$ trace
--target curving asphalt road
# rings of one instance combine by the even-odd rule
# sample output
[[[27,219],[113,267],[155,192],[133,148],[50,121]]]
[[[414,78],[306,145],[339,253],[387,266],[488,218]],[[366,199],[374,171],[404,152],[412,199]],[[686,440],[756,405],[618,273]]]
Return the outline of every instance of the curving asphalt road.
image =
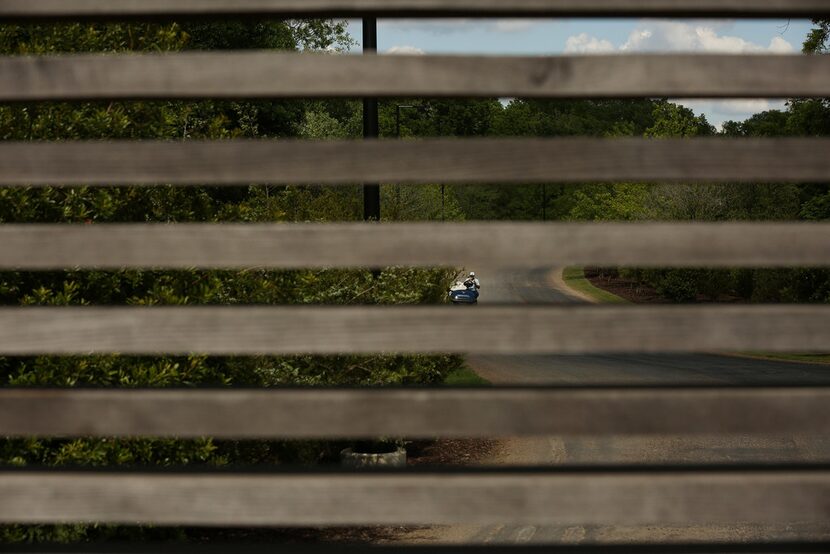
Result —
[[[717,354],[665,355],[652,355],[525,356],[468,356],[468,364],[481,375],[492,382],[503,384],[598,385],[657,385],[756,384],[773,385],[797,382],[807,384],[830,384],[830,366],[763,360]],[[528,271],[501,271],[490,273],[479,273],[483,283],[480,303],[513,304],[519,303],[538,304],[568,304],[584,302],[570,291],[559,288],[551,277],[552,269],[546,268]]]
[[[807,384],[830,383],[830,366],[759,360],[726,355],[707,354],[703,355],[485,356],[468,356],[468,365],[494,384],[638,385],[661,384],[774,384],[800,382]],[[746,437],[726,436],[692,437],[659,436],[655,437],[585,438],[546,437],[503,440],[494,458],[484,462],[490,464],[533,465],[641,463],[650,464],[697,463],[830,461],[830,436]],[[711,527],[615,527],[507,526],[445,529],[439,540],[484,543],[551,543],[686,541],[735,541],[782,539],[830,538],[830,523],[819,525],[801,522],[788,522],[779,526],[740,525]],[[482,284],[481,303],[572,303],[583,301],[550,279],[552,270],[486,272],[477,268]]]

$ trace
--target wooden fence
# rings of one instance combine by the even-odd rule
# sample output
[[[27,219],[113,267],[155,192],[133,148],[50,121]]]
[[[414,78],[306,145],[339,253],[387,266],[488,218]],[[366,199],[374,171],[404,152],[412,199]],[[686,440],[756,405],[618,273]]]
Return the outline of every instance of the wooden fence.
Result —
[[[537,524],[714,524],[830,521],[830,469],[826,466],[722,468],[586,468],[378,473],[180,473],[0,471],[0,521],[10,523],[87,522],[176,525]],[[826,387],[793,386],[789,388],[489,389],[485,391],[355,390],[0,391],[0,436],[83,436],[273,438],[463,437],[545,435],[830,433],[830,397]],[[779,351],[826,350],[830,343],[830,306],[554,307],[496,306],[477,309],[479,340],[460,347],[449,332],[470,316],[438,307],[0,308],[0,355],[111,353],[296,354],[473,351],[482,353],[695,352],[737,349]],[[110,226],[0,225],[0,268],[33,270],[83,268],[278,268],[480,264],[529,267],[554,264],[747,267],[830,266],[830,224],[498,224],[463,225],[123,225]],[[416,142],[212,142],[0,143],[0,186],[110,185],[382,182],[425,183],[637,181],[644,182],[826,182],[830,177],[830,141],[825,139],[707,140],[682,141],[559,139],[555,140],[428,140]],[[535,58],[346,56],[249,52],[158,55],[0,57],[0,102],[80,99],[478,96],[593,97],[830,97],[830,56],[645,55]],[[830,1],[815,0],[0,0],[0,23],[9,21],[246,16],[498,17],[585,16],[801,17],[830,15]],[[446,237],[473,231],[489,246],[478,253],[460,250]],[[688,551],[738,551],[741,547],[700,545]],[[798,545],[799,551],[819,551],[822,545]],[[796,546],[769,546],[757,551],[782,551]]]

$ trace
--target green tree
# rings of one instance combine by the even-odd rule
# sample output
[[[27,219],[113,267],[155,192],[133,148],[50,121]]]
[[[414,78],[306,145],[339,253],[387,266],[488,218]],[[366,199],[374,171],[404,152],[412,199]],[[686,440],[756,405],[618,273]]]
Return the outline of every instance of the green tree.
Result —
[[[691,109],[677,104],[666,102],[660,102],[653,108],[654,124],[644,131],[645,137],[670,138],[682,138],[704,136],[712,136],[716,134],[716,130],[706,119],[704,115],[696,116]]]
[[[812,21],[816,26],[809,34],[804,43],[803,49],[805,53],[826,53],[830,47],[830,19],[816,19]]]

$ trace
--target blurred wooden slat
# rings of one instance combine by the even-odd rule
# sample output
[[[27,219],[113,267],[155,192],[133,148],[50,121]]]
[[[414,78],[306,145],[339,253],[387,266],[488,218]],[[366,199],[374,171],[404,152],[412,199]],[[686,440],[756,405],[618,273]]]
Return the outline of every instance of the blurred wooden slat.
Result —
[[[117,353],[130,354],[302,354],[399,353],[577,354],[593,352],[668,352],[753,351],[782,352],[824,351],[830,343],[830,305],[727,306],[543,306],[415,307],[186,307],[152,308],[0,308],[0,355]],[[467,330],[472,317],[477,328],[472,341]]]
[[[234,390],[220,391],[186,390],[164,391],[32,390],[0,390],[0,437],[156,437],[248,439],[369,439],[396,435],[412,439],[584,435],[640,435],[799,434],[820,436],[830,433],[830,388],[696,389],[521,389],[453,390]]]
[[[37,57],[0,57],[0,101],[70,100],[95,99],[342,97],[554,97],[558,98],[669,97],[774,97],[830,97],[830,56],[781,55],[641,55],[520,57],[444,56],[371,56],[259,52],[193,53],[130,55],[80,55]]]
[[[342,267],[358,268],[399,266],[422,267],[494,267],[519,268],[583,266],[676,267],[830,267],[830,224],[780,223],[633,223],[584,224],[484,223],[442,224],[415,224],[331,224],[235,225],[188,224],[164,225],[0,225],[0,269],[143,268],[264,268],[287,269]],[[471,249],[461,237],[471,237],[488,247]]]
[[[0,520],[11,523],[54,523],[87,522],[128,524],[260,526],[475,524],[601,525],[770,523],[805,522],[825,523],[830,517],[830,470],[745,470],[737,471],[639,471],[625,472],[595,471],[569,472],[565,471],[399,474],[221,474],[115,474],[20,472],[0,473]]]
[[[787,541],[752,540],[744,539],[739,543],[731,542],[713,542],[686,544],[675,543],[665,544],[636,543],[608,544],[496,544],[488,543],[486,547],[487,554],[801,554],[814,553],[827,554],[830,550],[830,543],[821,532],[821,526],[814,526],[817,530],[813,536],[804,536],[803,530],[799,535],[799,539]],[[83,546],[82,554],[229,554],[272,554],[274,550],[273,544],[245,542],[224,542],[217,544],[149,543],[93,543]],[[408,544],[397,545],[357,544],[338,544],[334,547],[324,544],[291,544],[290,554],[331,554],[334,550],[339,554],[478,554],[483,549],[480,544],[454,544],[450,545]],[[2,549],[5,554],[79,554],[82,549],[72,545],[53,545],[43,546],[10,544]]]
[[[367,182],[426,183],[548,183],[636,181],[641,182],[819,182],[830,180],[830,139],[705,139],[669,140],[563,138],[557,139],[432,139],[413,141],[309,141],[121,142],[0,143],[0,185],[97,185],[138,184],[231,185],[257,183],[286,184],[337,184]]]
[[[825,0],[512,0],[508,1],[500,0],[177,0],[173,3],[169,0],[4,0],[0,4],[0,19],[77,18],[84,17],[105,18],[195,16],[231,16],[236,15],[298,17],[359,17],[365,15],[384,17],[407,17],[558,16],[604,17],[619,16],[706,17],[816,17],[830,12],[830,8]]]

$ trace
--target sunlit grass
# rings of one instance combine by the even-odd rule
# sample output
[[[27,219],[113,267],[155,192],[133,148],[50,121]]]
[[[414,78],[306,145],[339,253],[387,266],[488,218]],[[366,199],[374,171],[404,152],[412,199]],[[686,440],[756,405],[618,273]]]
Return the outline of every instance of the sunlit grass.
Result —
[[[463,386],[483,386],[490,385],[490,382],[481,377],[468,367],[464,366],[451,372],[445,380],[444,384],[448,386],[462,387]]]
[[[563,278],[566,284],[572,288],[592,298],[600,303],[615,304],[624,304],[629,303],[629,301],[614,294],[596,287],[585,277],[584,269],[580,267],[572,267],[564,269]]]

